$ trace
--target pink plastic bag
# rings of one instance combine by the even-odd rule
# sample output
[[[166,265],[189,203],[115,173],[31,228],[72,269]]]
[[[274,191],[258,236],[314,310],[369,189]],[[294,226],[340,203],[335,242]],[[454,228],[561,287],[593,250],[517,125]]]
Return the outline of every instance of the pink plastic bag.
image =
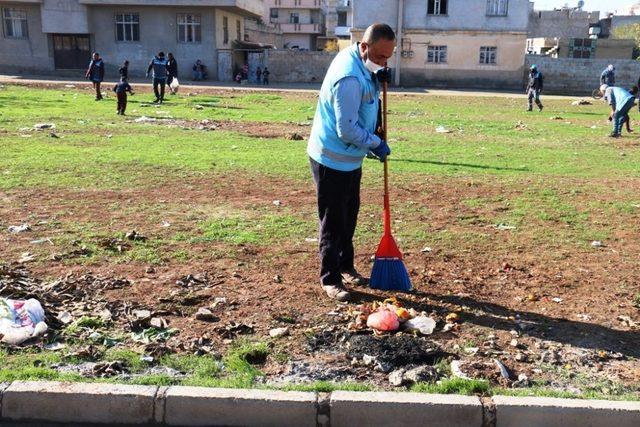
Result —
[[[398,330],[400,325],[399,320],[397,314],[391,311],[384,309],[378,311],[373,313],[368,317],[367,322],[368,327],[376,330],[381,331],[389,332]]]

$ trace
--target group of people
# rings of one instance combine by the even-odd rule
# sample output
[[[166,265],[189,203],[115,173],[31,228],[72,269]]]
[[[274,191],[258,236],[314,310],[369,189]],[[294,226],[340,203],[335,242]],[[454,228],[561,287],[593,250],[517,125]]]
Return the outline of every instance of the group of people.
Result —
[[[258,66],[255,73],[256,81],[258,84],[269,85],[269,80],[270,74],[268,67],[264,67],[264,71],[260,66]],[[234,80],[239,84],[249,79],[250,72],[249,71],[249,65],[245,64],[240,71],[237,72]]]

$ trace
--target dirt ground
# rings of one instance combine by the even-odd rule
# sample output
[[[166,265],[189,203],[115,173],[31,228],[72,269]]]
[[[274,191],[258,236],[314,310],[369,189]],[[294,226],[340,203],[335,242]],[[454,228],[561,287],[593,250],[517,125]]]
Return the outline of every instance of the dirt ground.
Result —
[[[489,237],[460,250],[415,247],[405,248],[405,261],[415,287],[414,293],[398,296],[405,306],[428,313],[439,322],[436,332],[428,338],[451,358],[480,364],[499,358],[511,373],[512,381],[520,375],[564,388],[570,387],[557,378],[558,370],[613,379],[627,385],[640,383],[640,313],[632,301],[640,270],[636,255],[640,249],[638,241],[621,227],[614,227],[616,248],[544,251],[526,236],[512,238],[506,246],[504,232],[479,222],[476,228]],[[303,379],[375,380],[387,388],[386,373],[353,368],[357,363],[335,349],[350,337],[342,335],[352,318],[348,311],[358,304],[380,300],[392,295],[363,288],[354,290],[354,302],[347,305],[337,304],[325,298],[317,282],[317,243],[303,241],[296,244],[245,245],[175,242],[171,250],[189,245],[189,251],[196,254],[187,261],[150,266],[141,262],[115,264],[109,261],[87,264],[74,260],[46,260],[27,266],[31,276],[45,280],[72,274],[125,278],[132,282],[128,287],[104,291],[110,301],[129,301],[152,310],[173,307],[162,316],[180,333],[169,341],[192,342],[206,334],[221,353],[231,343],[219,327],[237,322],[253,327],[256,336],[268,338],[271,328],[287,326],[291,334],[276,341],[275,347],[289,355],[287,363],[270,357],[262,368],[274,381],[286,381],[296,369]],[[0,208],[1,226],[45,220],[72,218],[79,223],[102,224],[121,230],[135,229],[151,240],[165,232],[143,211],[125,207],[158,203],[172,206],[171,230],[190,227],[186,219],[193,205],[219,203],[243,209],[271,205],[276,199],[289,209],[313,212],[316,197],[311,184],[270,177],[226,175],[175,181],[148,190],[53,192],[41,190],[11,190],[5,193]],[[511,191],[490,182],[444,181],[434,179],[397,187],[393,198],[429,208],[429,216],[418,211],[403,214],[402,222],[421,222],[430,231],[452,229],[451,218],[478,214],[461,201],[474,198],[488,198]],[[13,264],[22,253],[33,250],[33,238],[52,237],[69,231],[63,228],[34,225],[34,231],[16,234],[0,233],[0,259]],[[194,287],[195,302],[175,302],[184,288],[175,281],[189,275],[207,275],[206,286]],[[211,305],[217,297],[226,297],[226,303],[213,310],[219,320],[213,323],[194,320],[197,308]],[[372,247],[357,249],[357,266],[364,272],[370,272]],[[362,202],[375,204],[380,196],[376,189],[364,189]],[[333,331],[328,342],[310,346],[310,337]],[[456,312],[460,320],[444,330],[446,315]],[[640,190],[639,180],[629,180],[624,183]],[[492,377],[476,366],[481,377]],[[621,283],[631,284],[631,288],[620,288]]]

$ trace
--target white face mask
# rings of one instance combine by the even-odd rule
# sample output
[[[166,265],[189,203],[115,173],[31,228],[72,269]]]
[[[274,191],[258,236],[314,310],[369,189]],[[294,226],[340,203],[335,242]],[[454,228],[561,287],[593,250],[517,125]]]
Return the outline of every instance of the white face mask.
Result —
[[[384,68],[384,66],[381,66],[375,63],[368,58],[368,52],[367,54],[367,58],[365,62],[365,68],[370,71],[370,72],[375,74],[380,70]]]

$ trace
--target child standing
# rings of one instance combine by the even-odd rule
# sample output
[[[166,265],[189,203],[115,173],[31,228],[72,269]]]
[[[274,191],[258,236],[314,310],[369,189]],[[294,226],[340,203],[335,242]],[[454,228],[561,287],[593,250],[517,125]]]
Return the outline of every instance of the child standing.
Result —
[[[125,60],[122,67],[120,67],[119,72],[120,77],[126,79],[124,80],[128,80],[128,73],[129,61],[127,60]]]
[[[269,80],[270,72],[268,69],[268,67],[265,67],[262,73],[263,80],[263,84],[265,85],[269,85]]]
[[[117,115],[125,115],[125,111],[127,106],[127,92],[134,96],[134,93],[126,78],[122,77],[118,83],[114,86],[113,90],[116,94],[117,98]]]

